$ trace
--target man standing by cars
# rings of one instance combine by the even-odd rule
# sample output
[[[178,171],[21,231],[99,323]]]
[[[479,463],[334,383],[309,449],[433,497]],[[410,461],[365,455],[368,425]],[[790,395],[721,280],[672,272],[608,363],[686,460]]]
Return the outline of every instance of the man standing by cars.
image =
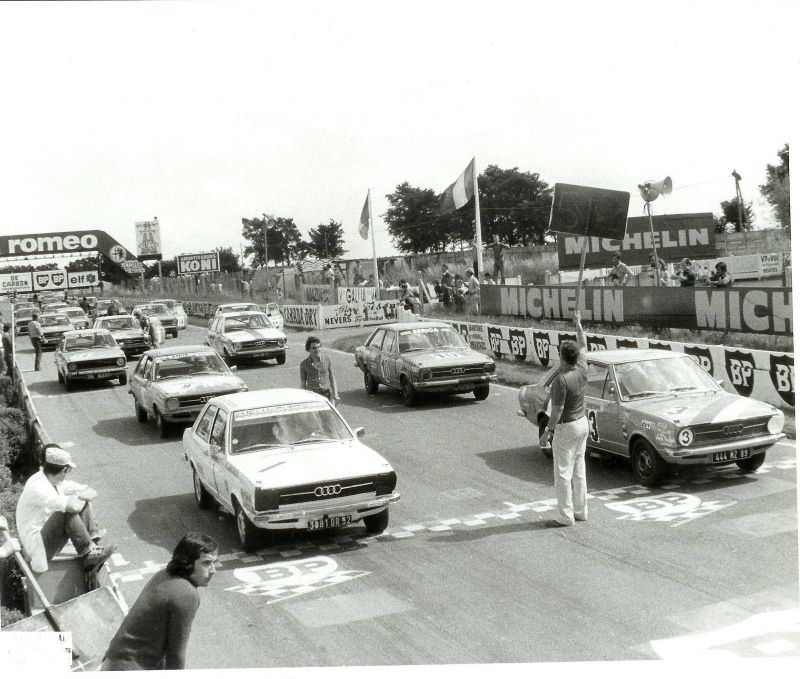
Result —
[[[314,336],[309,336],[305,344],[305,349],[310,355],[300,363],[300,388],[312,391],[327,397],[335,406],[335,402],[340,400],[338,393],[330,359],[320,352],[321,343],[320,339]]]
[[[6,375],[13,381],[14,377],[13,370],[14,359],[13,358],[13,339],[11,335],[11,325],[8,323],[4,323],[3,327],[2,344],[4,360],[6,368]]]
[[[187,646],[194,618],[200,604],[199,587],[207,587],[215,574],[218,555],[218,544],[206,534],[190,532],[179,541],[165,570],[156,573],[145,586],[110,643],[103,660],[101,670],[180,670],[185,668]]]
[[[45,446],[43,467],[26,481],[16,507],[16,520],[21,543],[34,571],[43,572],[48,570],[48,562],[63,549],[67,541],[71,541],[79,557],[83,559],[84,570],[90,571],[99,568],[115,550],[114,546],[101,547],[99,543],[105,535],[104,529],[99,529],[95,521],[91,501],[97,496],[97,492],[85,485],[67,480],[67,475],[76,465],[72,462],[71,455],[53,442]]]
[[[552,443],[554,468],[554,476],[557,498],[557,523],[564,526],[574,525],[575,520],[586,521],[588,516],[585,452],[589,429],[585,411],[584,397],[588,370],[586,355],[587,345],[580,318],[580,312],[575,310],[577,341],[565,340],[559,347],[561,367],[551,386],[551,413],[547,428],[540,438],[539,443],[542,448]]]
[[[42,352],[42,333],[41,326],[38,320],[39,315],[38,312],[34,312],[28,324],[28,329],[30,340],[34,350],[35,355],[34,366],[34,371],[40,371],[40,367]]]

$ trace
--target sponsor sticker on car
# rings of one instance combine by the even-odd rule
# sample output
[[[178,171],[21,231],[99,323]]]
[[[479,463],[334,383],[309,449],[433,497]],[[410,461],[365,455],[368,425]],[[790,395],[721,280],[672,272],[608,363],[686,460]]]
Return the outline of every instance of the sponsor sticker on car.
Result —
[[[301,403],[299,404],[279,405],[257,408],[235,411],[232,418],[237,422],[256,419],[283,414],[289,414],[305,412],[324,411],[328,409],[327,403]]]

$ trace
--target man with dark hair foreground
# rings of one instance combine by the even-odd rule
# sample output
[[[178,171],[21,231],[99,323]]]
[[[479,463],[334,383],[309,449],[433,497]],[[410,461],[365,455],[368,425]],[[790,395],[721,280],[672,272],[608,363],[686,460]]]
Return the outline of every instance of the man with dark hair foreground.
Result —
[[[576,310],[575,317],[577,336],[577,344],[571,340],[564,341],[559,348],[561,363],[559,371],[551,386],[551,413],[547,428],[539,439],[540,446],[545,447],[552,441],[554,472],[558,510],[556,521],[562,525],[569,526],[574,524],[575,520],[585,521],[588,517],[585,452],[589,429],[585,413],[584,394],[587,382],[588,367],[586,357],[587,346],[580,319],[580,312]]]
[[[91,503],[98,493],[88,486],[66,479],[68,473],[77,466],[72,461],[70,453],[53,442],[45,446],[43,467],[26,481],[16,508],[16,521],[20,540],[26,558],[35,572],[48,571],[48,562],[63,549],[67,541],[71,541],[77,553],[83,560],[85,571],[97,570],[115,550],[114,546],[102,547],[98,544],[105,535],[105,530],[97,527]]]
[[[165,570],[155,574],[145,586],[111,642],[102,663],[101,670],[183,670],[186,663],[185,653],[194,618],[200,603],[197,587],[207,587],[215,572],[218,553],[217,543],[209,536],[196,532],[190,532],[179,541]]]

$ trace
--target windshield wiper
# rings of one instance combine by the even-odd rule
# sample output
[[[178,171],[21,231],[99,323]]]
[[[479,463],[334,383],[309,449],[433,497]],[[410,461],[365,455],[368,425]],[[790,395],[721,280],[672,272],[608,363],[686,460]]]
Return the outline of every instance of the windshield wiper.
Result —
[[[199,371],[191,373],[191,375],[213,374],[215,375],[220,374],[224,374],[217,370],[201,370],[203,371]]]
[[[629,399],[630,398],[635,398],[644,396],[661,395],[665,395],[669,392],[661,391],[642,391],[627,395]]]
[[[417,348],[412,348],[405,350],[407,351],[402,352],[403,354],[417,351],[421,351],[430,349],[433,347],[415,347]]]
[[[292,442],[291,446],[292,445],[298,445],[308,443],[331,442],[338,442],[342,439],[310,437]]]
[[[672,391],[677,392],[681,391],[698,390],[708,389],[707,388],[695,386],[684,386],[682,387],[674,387],[670,390]]]
[[[260,448],[281,448],[286,447],[286,444],[270,443],[258,443],[249,445],[243,448],[237,449],[234,454],[238,454],[252,450]]]
[[[185,374],[178,374],[176,375],[170,375],[162,377],[159,376],[156,381],[164,381],[179,378],[184,378],[188,376]]]

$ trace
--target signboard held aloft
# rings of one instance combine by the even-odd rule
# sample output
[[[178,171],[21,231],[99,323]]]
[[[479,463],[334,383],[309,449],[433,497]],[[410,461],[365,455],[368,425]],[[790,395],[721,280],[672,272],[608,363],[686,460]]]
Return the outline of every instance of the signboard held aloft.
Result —
[[[562,233],[603,238],[622,239],[625,234],[630,194],[628,192],[560,183],[555,183],[554,188],[550,219],[548,230]]]

